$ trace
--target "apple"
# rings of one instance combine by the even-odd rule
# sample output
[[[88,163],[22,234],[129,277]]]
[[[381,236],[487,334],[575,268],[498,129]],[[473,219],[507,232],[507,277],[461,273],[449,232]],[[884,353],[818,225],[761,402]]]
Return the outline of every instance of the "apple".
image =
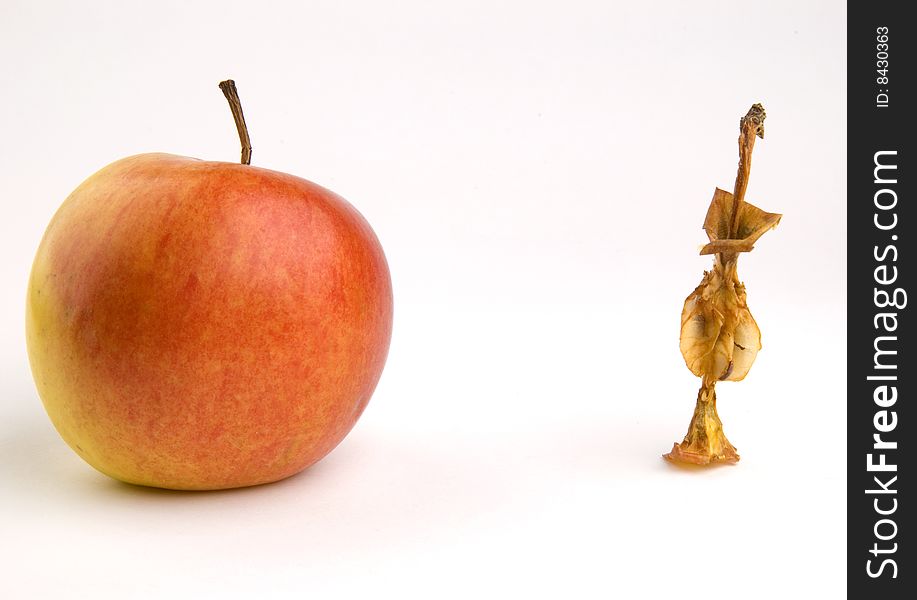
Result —
[[[28,286],[26,326],[30,364],[41,400],[60,435],[90,466],[127,483],[186,490],[224,489],[277,481],[302,471],[330,452],[352,428],[369,401],[382,372],[391,338],[393,303],[390,275],[384,253],[371,227],[353,206],[327,189],[295,176],[243,164],[204,161],[166,154],[143,154],[119,160],[88,178],[64,202],[51,221],[37,251]]]

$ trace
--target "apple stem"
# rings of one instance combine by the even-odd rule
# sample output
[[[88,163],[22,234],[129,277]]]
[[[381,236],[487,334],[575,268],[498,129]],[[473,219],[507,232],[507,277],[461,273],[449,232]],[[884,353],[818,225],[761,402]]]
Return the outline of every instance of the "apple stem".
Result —
[[[219,83],[219,86],[228,102],[236,125],[242,146],[241,159],[242,164],[249,165],[251,161],[252,146],[244,117],[240,99],[238,93],[234,80],[230,79]]]

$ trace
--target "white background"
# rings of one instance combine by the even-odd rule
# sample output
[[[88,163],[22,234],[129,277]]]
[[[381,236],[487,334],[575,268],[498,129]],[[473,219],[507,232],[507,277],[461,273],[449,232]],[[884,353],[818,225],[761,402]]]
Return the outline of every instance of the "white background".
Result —
[[[0,174],[2,181],[0,339],[0,567],[4,597],[576,598],[841,597],[846,585],[846,458],[846,11],[844,2],[339,2],[4,2],[0,6]],[[397,299],[390,360],[369,409],[347,439],[319,465],[280,484],[220,493],[180,493],[126,486],[93,471],[61,442],[42,409],[29,373],[23,334],[24,295],[30,264],[44,228],[61,201],[85,177],[118,157],[152,150],[236,162],[239,142],[217,82],[231,76],[238,83],[254,145],[253,164],[310,178],[350,199],[372,223],[388,254]],[[714,186],[733,189],[739,117],[757,100],[767,108],[766,138],[757,144],[747,200],[785,217],[739,265],[765,345],[745,382],[719,385],[720,415],[743,460],[736,466],[692,471],[671,466],[660,458],[686,432],[698,385],[677,350],[681,306],[710,262],[696,253],[705,239],[701,226]]]

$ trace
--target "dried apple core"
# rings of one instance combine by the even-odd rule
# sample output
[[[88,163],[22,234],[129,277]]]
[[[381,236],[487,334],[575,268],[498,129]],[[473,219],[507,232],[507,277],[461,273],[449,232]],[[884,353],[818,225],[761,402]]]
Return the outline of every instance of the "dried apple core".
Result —
[[[763,138],[765,113],[761,104],[755,104],[740,122],[739,149],[740,158],[734,193],[716,188],[703,225],[709,241],[700,254],[715,254],[712,270],[704,273],[701,283],[685,300],[681,320],[680,348],[688,369],[702,380],[693,417],[686,436],[664,457],[672,461],[704,465],[717,462],[736,463],[740,456],[726,437],[717,411],[715,386],[718,381],[741,381],[748,373],[761,347],[761,333],[747,305],[745,287],[738,278],[737,269],[738,256],[743,252],[749,252],[760,237],[779,223],[781,215],[764,211],[744,201],[755,137]]]

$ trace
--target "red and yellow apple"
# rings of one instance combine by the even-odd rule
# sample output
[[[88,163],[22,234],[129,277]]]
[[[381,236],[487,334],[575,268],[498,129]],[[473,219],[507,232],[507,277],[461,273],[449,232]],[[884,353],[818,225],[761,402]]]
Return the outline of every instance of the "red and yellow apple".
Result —
[[[35,258],[27,294],[27,342],[32,371],[44,406],[61,436],[83,459],[103,473],[129,483],[177,489],[219,489],[273,482],[299,472],[329,453],[353,427],[374,391],[388,353],[392,323],[392,285],[384,253],[370,226],[350,204],[325,188],[294,176],[242,164],[203,161],[164,154],[144,154],[117,161],[90,177],[67,198],[49,224]]]

